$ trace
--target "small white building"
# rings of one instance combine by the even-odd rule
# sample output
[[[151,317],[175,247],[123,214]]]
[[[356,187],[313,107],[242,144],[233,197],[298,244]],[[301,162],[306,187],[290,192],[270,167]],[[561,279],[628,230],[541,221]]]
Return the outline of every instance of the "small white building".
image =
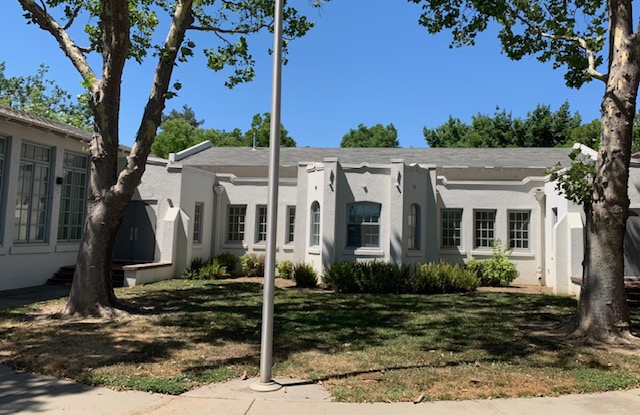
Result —
[[[282,148],[281,152],[276,259],[311,263],[320,273],[334,262],[379,260],[405,264],[433,261],[462,263],[471,258],[489,258],[494,239],[511,250],[511,258],[521,273],[516,283],[549,286],[559,293],[575,294],[579,289],[570,279],[582,275],[582,209],[559,195],[545,173],[550,166],[569,164],[569,148],[454,149]],[[156,265],[135,267],[129,274],[139,282],[178,276],[196,257],[205,258],[228,252],[238,256],[248,253],[264,253],[266,246],[268,148],[214,148],[208,141],[164,159],[150,158],[141,182],[123,220],[113,255],[115,260]],[[37,117],[0,107],[0,273],[0,290],[43,284],[60,266],[75,264],[84,209],[88,170],[86,144],[91,134]],[[632,209],[626,247],[628,275],[640,276],[637,263],[640,241],[640,171],[636,162],[631,163],[630,197]]]

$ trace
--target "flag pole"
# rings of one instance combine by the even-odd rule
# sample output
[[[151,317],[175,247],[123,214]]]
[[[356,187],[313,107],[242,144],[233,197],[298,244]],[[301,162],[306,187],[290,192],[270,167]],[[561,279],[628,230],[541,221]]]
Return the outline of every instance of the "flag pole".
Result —
[[[279,172],[281,108],[282,39],[283,0],[276,0],[274,14],[274,35],[272,91],[270,137],[270,152],[268,182],[267,227],[267,237],[262,318],[260,369],[260,380],[249,387],[253,390],[264,392],[280,390],[281,385],[272,379],[273,351],[274,303],[275,279],[275,261]]]

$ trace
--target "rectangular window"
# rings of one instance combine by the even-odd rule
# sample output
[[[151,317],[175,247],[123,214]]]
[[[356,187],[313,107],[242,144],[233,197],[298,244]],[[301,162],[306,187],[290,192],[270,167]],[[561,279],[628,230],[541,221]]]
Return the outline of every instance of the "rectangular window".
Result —
[[[245,228],[245,224],[246,206],[236,206],[232,205],[228,207],[228,215],[227,242],[242,242],[244,239]]]
[[[529,233],[530,211],[509,211],[509,249],[529,249]]]
[[[58,230],[58,241],[76,241],[81,239],[82,231],[85,215],[88,167],[88,157],[83,155],[65,152],[63,163],[63,182],[61,192],[60,210]]]
[[[51,157],[51,148],[22,142],[18,179],[14,228],[14,242],[45,242],[47,238],[47,225],[49,204]]]
[[[287,211],[287,237],[286,242],[291,244],[294,240],[295,220],[296,207],[294,206],[288,206]]]
[[[416,204],[411,204],[410,211],[408,219],[408,225],[409,229],[408,236],[408,249],[413,250],[420,250],[420,207]]]
[[[256,242],[266,242],[267,238],[267,207],[262,205],[257,207],[257,219],[256,223],[257,227],[256,232]]]
[[[204,203],[200,202],[196,202],[194,208],[194,217],[193,240],[194,243],[202,243],[203,216],[204,207]]]
[[[349,205],[348,224],[347,246],[352,247],[380,247],[379,237],[380,229],[379,224],[381,205],[376,203],[362,202]]]
[[[461,231],[462,217],[463,209],[441,209],[441,219],[442,235],[441,246],[444,248],[453,248],[461,246]]]
[[[478,210],[473,213],[475,213],[474,223],[475,239],[475,248],[492,247],[495,239],[494,231],[495,227],[495,220],[496,210]]]
[[[319,246],[320,242],[320,233],[321,217],[320,206],[318,202],[314,201],[311,207],[311,246]]]

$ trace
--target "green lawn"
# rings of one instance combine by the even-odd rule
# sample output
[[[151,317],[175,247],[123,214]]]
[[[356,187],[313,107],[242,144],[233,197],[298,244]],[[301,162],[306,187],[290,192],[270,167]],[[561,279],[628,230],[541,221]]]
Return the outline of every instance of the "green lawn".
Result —
[[[640,354],[614,352],[572,345],[552,329],[572,315],[576,300],[559,296],[495,293],[481,293],[422,296],[416,295],[346,295],[317,290],[301,290],[289,287],[276,290],[274,349],[274,377],[289,376],[321,382],[332,392],[334,399],[344,401],[411,401],[423,394],[425,400],[551,395],[638,387],[640,379]],[[262,290],[261,284],[235,281],[172,281],[119,290],[118,297],[142,307],[145,312],[116,320],[72,320],[43,318],[31,308],[0,312],[0,363],[92,384],[176,394],[209,382],[216,382],[244,375],[253,376],[258,373]],[[48,311],[61,308],[64,303],[60,301],[38,304]]]

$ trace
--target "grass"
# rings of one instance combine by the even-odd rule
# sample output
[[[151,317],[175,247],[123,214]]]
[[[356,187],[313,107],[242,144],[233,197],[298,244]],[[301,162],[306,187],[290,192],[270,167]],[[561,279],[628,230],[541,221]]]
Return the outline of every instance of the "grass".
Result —
[[[348,295],[280,287],[275,293],[274,376],[308,379],[323,383],[338,401],[412,401],[423,395],[423,401],[547,395],[599,391],[637,387],[640,381],[640,355],[577,346],[567,343],[550,329],[569,318],[575,307],[575,299],[557,296],[477,292],[468,294],[432,295]],[[261,284],[236,281],[173,281],[117,290],[119,298],[142,307],[142,313],[111,321],[43,318],[42,314],[63,308],[63,301],[41,303],[37,306],[0,312],[0,362],[14,367],[116,389],[132,389],[178,394],[206,383],[217,382],[246,375],[253,376],[258,373],[262,290]]]

